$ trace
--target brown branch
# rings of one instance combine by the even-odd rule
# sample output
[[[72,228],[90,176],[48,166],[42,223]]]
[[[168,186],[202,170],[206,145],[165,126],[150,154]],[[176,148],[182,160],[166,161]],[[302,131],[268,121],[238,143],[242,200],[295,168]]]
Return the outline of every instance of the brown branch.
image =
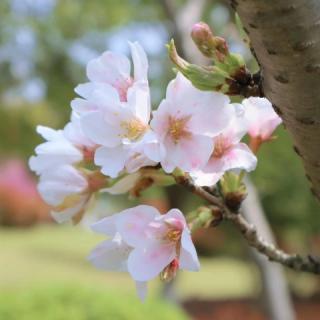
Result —
[[[320,261],[314,258],[310,254],[306,259],[297,254],[289,254],[276,247],[272,244],[266,241],[261,237],[259,235],[255,226],[247,221],[240,213],[231,211],[220,198],[211,194],[203,188],[194,185],[191,179],[187,176],[177,175],[179,176],[175,176],[176,182],[195,194],[204,199],[221,210],[223,219],[231,222],[241,233],[249,245],[257,250],[271,261],[277,262],[287,267],[297,271],[303,271],[316,274],[320,274]]]

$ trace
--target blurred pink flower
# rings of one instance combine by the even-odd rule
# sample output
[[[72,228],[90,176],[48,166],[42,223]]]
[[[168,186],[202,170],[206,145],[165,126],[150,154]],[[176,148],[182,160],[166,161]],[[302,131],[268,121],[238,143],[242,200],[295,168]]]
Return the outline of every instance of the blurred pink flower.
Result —
[[[28,171],[25,164],[21,160],[16,159],[12,160],[9,160],[1,164],[0,169],[0,200],[1,214],[0,221],[5,224],[18,224],[26,225],[41,221],[50,221],[49,210],[48,206],[41,200],[36,188],[36,183]]]

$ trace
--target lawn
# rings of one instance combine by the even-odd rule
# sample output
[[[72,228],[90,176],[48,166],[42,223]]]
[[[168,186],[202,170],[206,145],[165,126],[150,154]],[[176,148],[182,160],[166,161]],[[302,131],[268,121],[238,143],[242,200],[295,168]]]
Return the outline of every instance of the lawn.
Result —
[[[187,320],[188,318],[182,310],[175,305],[161,299],[162,286],[159,280],[152,281],[150,285],[150,293],[146,303],[141,303],[136,296],[133,282],[127,274],[103,272],[95,269],[85,258],[91,249],[104,238],[82,227],[48,225],[27,229],[0,229],[0,319],[9,320],[142,320],[146,319],[161,320]],[[225,299],[255,297],[259,290],[259,280],[256,268],[251,264],[234,259],[222,257],[211,259],[201,257],[201,269],[199,273],[185,272],[179,273],[175,283],[175,294],[180,299]],[[308,288],[307,284],[314,284],[313,278],[295,275],[293,283],[299,287]]]
[[[110,291],[114,291],[125,294],[134,294],[134,284],[127,274],[103,272],[97,270],[86,261],[86,257],[89,252],[104,237],[96,235],[81,227],[61,226],[51,226],[38,227],[30,229],[0,229],[0,290],[13,290],[50,285],[53,283],[74,284],[86,286],[92,286]],[[253,296],[257,291],[257,272],[252,266],[234,259],[222,258],[215,259],[201,259],[201,269],[200,273],[180,272],[176,282],[176,290],[179,297],[184,298],[196,297],[211,298],[242,297]],[[151,295],[156,296],[160,290],[160,283],[157,279],[151,283]]]

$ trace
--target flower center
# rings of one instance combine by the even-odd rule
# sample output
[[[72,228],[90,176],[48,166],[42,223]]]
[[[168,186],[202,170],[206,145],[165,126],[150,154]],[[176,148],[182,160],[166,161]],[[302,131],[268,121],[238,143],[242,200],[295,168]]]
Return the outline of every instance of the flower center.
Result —
[[[170,229],[165,236],[165,240],[167,240],[171,242],[178,242],[181,238],[182,231],[178,229]]]
[[[215,142],[213,156],[215,158],[221,158],[230,147],[230,146],[226,139],[221,135],[215,139]]]
[[[132,141],[136,140],[147,130],[147,126],[140,120],[136,118],[135,118],[128,121],[123,121],[120,125],[125,132],[123,135],[124,138],[127,138]]]
[[[192,116],[187,116],[180,118],[174,118],[170,116],[169,119],[169,127],[168,132],[172,139],[173,139],[174,143],[178,143],[178,141],[182,138],[189,138],[190,136],[190,132],[186,130],[187,123],[188,123],[191,117]]]

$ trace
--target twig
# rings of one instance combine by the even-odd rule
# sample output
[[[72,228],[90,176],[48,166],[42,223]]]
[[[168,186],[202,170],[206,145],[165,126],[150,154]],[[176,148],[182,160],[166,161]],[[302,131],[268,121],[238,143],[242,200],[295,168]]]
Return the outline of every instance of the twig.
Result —
[[[297,254],[289,254],[276,247],[259,236],[255,226],[251,224],[239,213],[231,211],[220,198],[212,195],[201,187],[196,186],[188,176],[177,176],[175,178],[177,183],[183,186],[190,191],[209,202],[211,204],[218,207],[222,212],[223,219],[232,222],[235,227],[239,230],[250,246],[258,250],[262,254],[264,255],[271,261],[277,262],[287,267],[297,271],[303,271],[316,274],[320,274],[320,261],[310,255],[305,258]]]

